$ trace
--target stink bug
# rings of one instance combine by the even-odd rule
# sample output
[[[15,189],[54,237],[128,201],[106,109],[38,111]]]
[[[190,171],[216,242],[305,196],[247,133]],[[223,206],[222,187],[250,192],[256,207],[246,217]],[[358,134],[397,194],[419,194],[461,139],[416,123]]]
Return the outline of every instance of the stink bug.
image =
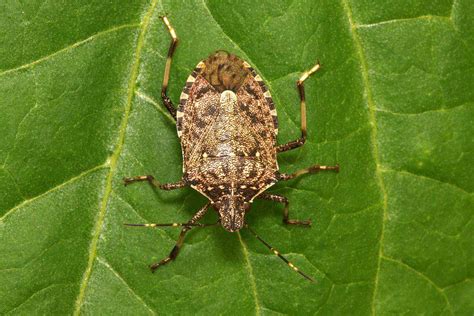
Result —
[[[316,165],[290,174],[280,173],[277,161],[277,154],[302,146],[306,139],[306,111],[304,87],[303,82],[320,68],[319,63],[303,74],[297,82],[300,99],[301,123],[301,137],[282,145],[277,145],[278,122],[276,110],[270,93],[262,79],[246,61],[224,51],[218,51],[199,63],[187,80],[180,98],[180,103],[177,110],[167,95],[167,90],[173,53],[178,42],[178,38],[167,17],[162,18],[172,38],[165,67],[161,96],[166,107],[176,122],[183,155],[183,177],[179,182],[163,184],[150,175],[124,178],[125,184],[140,181],[147,181],[152,185],[163,190],[171,190],[190,186],[208,198],[209,202],[200,209],[187,223],[159,224],[125,224],[131,226],[158,227],[167,226],[182,227],[178,240],[168,257],[150,266],[153,271],[176,258],[183,243],[185,235],[192,227],[209,226],[198,222],[211,207],[218,213],[219,221],[214,225],[220,225],[229,232],[235,232],[245,227],[269,249],[305,278],[312,281],[312,278],[301,271],[255,233],[245,221],[245,216],[254,200],[261,199],[269,200],[284,204],[283,223],[290,225],[311,226],[310,220],[299,221],[289,218],[289,202],[286,197],[263,192],[279,181],[286,181],[305,174],[328,170],[339,171],[339,166],[326,166]]]

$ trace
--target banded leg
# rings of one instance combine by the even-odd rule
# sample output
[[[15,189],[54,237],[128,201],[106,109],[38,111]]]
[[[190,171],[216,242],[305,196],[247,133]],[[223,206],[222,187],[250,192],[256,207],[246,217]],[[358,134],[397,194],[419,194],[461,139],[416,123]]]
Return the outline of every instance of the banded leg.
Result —
[[[210,202],[208,202],[193,216],[189,222],[185,224],[181,231],[177,241],[175,245],[167,257],[158,262],[151,264],[150,268],[153,272],[160,267],[170,262],[176,258],[181,248],[184,241],[184,238],[187,232],[194,226],[198,226],[200,225],[195,225],[206,213],[210,205]],[[205,224],[200,224],[203,225]]]
[[[176,33],[174,29],[171,25],[167,17],[163,15],[162,19],[166,26],[169,32],[172,39],[170,45],[165,66],[163,81],[162,86],[161,95],[164,104],[173,118],[176,120],[176,109],[173,104],[171,100],[167,95],[167,91],[170,74],[171,65],[172,61],[172,57],[178,43],[178,39]]]
[[[261,242],[272,252],[282,260],[291,268],[302,276],[308,280],[315,283],[314,279],[303,272],[297,267],[282,255],[280,253],[277,249],[274,248],[265,241],[258,235],[257,236],[256,232],[247,225],[244,226]]]
[[[296,172],[290,174],[282,173],[279,176],[279,180],[290,180],[305,174],[314,174],[319,172],[320,171],[334,171],[339,172],[339,165],[337,164],[334,166],[328,166],[314,165],[308,168],[302,169]]]
[[[187,185],[185,181],[181,180],[177,182],[171,183],[166,183],[162,184],[151,175],[142,175],[144,176],[127,177],[123,178],[124,184],[126,186],[129,184],[136,182],[148,181],[151,185],[157,188],[164,190],[172,190],[184,187]]]
[[[284,204],[284,207],[283,222],[288,225],[294,225],[311,226],[311,221],[310,219],[306,220],[301,220],[303,221],[297,220],[289,219],[289,202],[287,198],[279,195],[266,193],[263,193],[258,196],[259,200],[260,199],[268,200]]]
[[[149,227],[153,228],[160,227],[181,227],[185,226],[194,227],[203,227],[216,226],[220,224],[219,220],[218,222],[217,222],[213,224],[191,223],[187,222],[188,223],[137,223],[139,224],[131,223],[127,223],[123,224],[126,226],[137,227]]]
[[[319,62],[309,70],[304,72],[297,82],[297,86],[300,98],[301,125],[301,137],[293,141],[288,142],[288,143],[277,146],[277,152],[283,152],[300,147],[305,143],[307,134],[306,115],[306,106],[305,97],[304,82],[307,78],[320,69],[320,65]]]

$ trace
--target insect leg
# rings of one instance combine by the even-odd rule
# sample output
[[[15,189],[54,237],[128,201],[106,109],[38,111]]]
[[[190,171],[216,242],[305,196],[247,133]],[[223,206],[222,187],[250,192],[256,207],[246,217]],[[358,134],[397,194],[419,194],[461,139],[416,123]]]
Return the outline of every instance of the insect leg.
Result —
[[[169,32],[172,39],[170,45],[165,66],[163,81],[162,86],[161,95],[164,104],[173,118],[176,120],[176,109],[173,104],[171,100],[167,95],[167,91],[170,74],[171,65],[172,61],[172,57],[178,43],[178,39],[176,33],[174,29],[171,25],[167,17],[163,15],[162,19],[166,26]]]
[[[304,81],[315,72],[320,69],[320,65],[318,61],[315,66],[314,66],[309,70],[304,72],[301,77],[297,81],[297,87],[299,92],[300,100],[301,124],[301,137],[293,141],[291,141],[285,144],[280,145],[276,147],[277,152],[282,152],[286,151],[300,147],[305,143],[307,134],[306,117],[306,105],[305,98]]]
[[[261,199],[268,200],[284,204],[284,208],[283,221],[286,224],[290,225],[294,225],[311,226],[311,221],[310,219],[301,221],[297,220],[289,219],[289,202],[287,198],[286,197],[274,194],[266,193],[261,193],[257,198]]]
[[[124,184],[127,185],[136,182],[147,181],[153,186],[160,189],[165,190],[172,190],[185,187],[187,185],[185,181],[181,180],[177,182],[171,183],[166,183],[162,184],[151,175],[146,175],[142,176],[128,177],[123,178]]]
[[[153,228],[158,227],[181,227],[185,226],[194,227],[204,227],[215,226],[221,223],[217,222],[213,224],[208,224],[196,223],[192,224],[188,222],[186,223],[141,223],[137,224],[131,223],[127,223],[123,224],[126,226],[137,227],[149,227]]]
[[[168,256],[160,261],[150,265],[150,269],[154,272],[158,268],[168,263],[176,258],[181,248],[184,241],[184,238],[186,234],[194,225],[200,219],[205,215],[210,205],[210,202],[208,202],[195,214],[187,224],[185,224],[181,231],[178,239],[175,245]]]
[[[308,168],[302,169],[296,172],[290,174],[282,173],[279,176],[279,180],[290,180],[302,175],[307,174],[314,174],[319,172],[320,171],[329,171],[333,170],[334,171],[339,172],[339,165],[337,164],[334,166],[328,166],[314,165]]]
[[[292,263],[282,255],[281,256],[280,252],[271,246],[260,237],[256,234],[256,232],[247,225],[245,225],[252,234],[261,242],[271,251],[286,263],[288,266],[308,280],[312,282],[315,282],[313,278],[304,273]]]

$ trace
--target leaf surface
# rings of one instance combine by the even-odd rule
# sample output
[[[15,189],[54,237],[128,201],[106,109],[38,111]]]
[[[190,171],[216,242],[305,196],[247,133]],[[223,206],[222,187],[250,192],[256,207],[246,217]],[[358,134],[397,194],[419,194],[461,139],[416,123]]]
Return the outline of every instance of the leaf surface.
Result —
[[[472,1],[352,1],[176,1],[140,0],[132,1],[99,1],[0,3],[0,136],[0,313],[5,314],[273,314],[472,314],[474,310],[473,160],[474,148],[474,30]],[[123,223],[186,222],[206,200],[191,188],[161,193],[144,184],[122,185],[123,176],[154,174],[161,182],[174,182],[181,178],[181,152],[173,120],[160,101],[161,82],[170,37],[158,16],[167,13],[181,40],[172,65],[169,95],[177,103],[186,78],[198,62],[219,48],[238,54],[254,66],[271,90],[280,117],[280,144],[299,137],[299,109],[295,80],[319,59],[324,68],[305,82],[308,110],[308,142],[301,148],[279,155],[281,171],[292,172],[316,163],[342,165],[340,174],[324,173],[277,184],[271,191],[289,197],[292,216],[300,219],[313,218],[313,228],[284,227],[281,223],[282,206],[256,200],[247,222],[274,247],[318,281],[313,285],[303,279],[265,249],[247,230],[232,235],[221,228],[192,229],[177,260],[151,275],[147,265],[168,255],[180,231],[172,229],[146,229],[123,227]],[[217,216],[209,213],[204,222],[212,222]]]

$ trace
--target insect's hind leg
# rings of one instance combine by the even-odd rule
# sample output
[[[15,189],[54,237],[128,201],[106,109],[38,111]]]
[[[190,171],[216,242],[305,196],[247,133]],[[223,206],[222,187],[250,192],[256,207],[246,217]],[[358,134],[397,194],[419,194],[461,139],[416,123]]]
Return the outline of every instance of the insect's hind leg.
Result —
[[[300,147],[305,143],[307,135],[306,114],[306,104],[305,97],[304,82],[307,78],[320,69],[320,63],[318,62],[309,70],[304,72],[301,77],[297,81],[297,86],[300,98],[301,125],[301,137],[295,140],[289,142],[285,144],[279,145],[276,147],[277,152],[283,152]]]
[[[160,267],[176,259],[183,244],[185,235],[194,226],[184,226],[181,230],[180,234],[176,243],[167,257],[157,262],[150,265],[150,268],[153,272]],[[202,218],[206,213],[211,203],[209,202],[201,208],[191,219],[187,224],[190,225],[196,224],[196,222]]]
[[[289,219],[289,202],[287,198],[286,197],[274,194],[266,193],[261,193],[257,198],[261,199],[268,200],[284,204],[284,207],[283,222],[288,225],[296,225],[307,226],[311,226],[311,219],[299,221],[301,220],[299,220]]]
[[[165,16],[161,17],[167,28],[171,37],[171,41],[169,49],[165,66],[163,81],[162,86],[161,95],[164,104],[172,117],[176,120],[176,109],[171,100],[167,95],[167,91],[170,74],[171,65],[172,61],[172,57],[178,43],[178,38],[174,29],[171,25],[168,18]]]
[[[170,183],[166,183],[162,184],[151,175],[142,175],[144,176],[127,177],[123,178],[124,184],[125,185],[127,185],[136,182],[141,182],[145,181],[149,182],[149,184],[159,189],[166,190],[172,190],[185,187],[187,184],[183,179],[177,182]]]

